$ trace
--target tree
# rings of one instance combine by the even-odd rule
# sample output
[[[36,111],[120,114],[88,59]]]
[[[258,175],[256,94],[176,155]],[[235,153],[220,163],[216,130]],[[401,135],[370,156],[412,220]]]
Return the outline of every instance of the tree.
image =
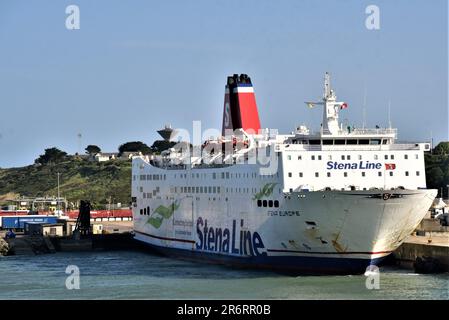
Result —
[[[35,162],[43,165],[46,164],[53,163],[57,163],[62,161],[66,158],[67,154],[66,152],[62,151],[57,148],[54,147],[52,148],[45,149],[45,150],[44,154],[39,156],[40,157],[35,160]]]
[[[443,155],[449,155],[449,142],[440,142],[434,149],[434,154]]]
[[[430,187],[437,188],[441,187],[444,181],[444,174],[440,167],[434,167],[429,169],[427,173],[427,177],[428,183]]]
[[[447,187],[449,184],[449,166],[445,166],[444,171],[443,170],[444,176],[443,185]]]
[[[161,152],[169,149],[172,148],[178,151],[184,151],[182,152],[189,151],[187,150],[192,151],[193,145],[190,143],[182,141],[178,142],[162,140],[156,140],[151,147],[151,150],[155,153],[161,153]]]
[[[98,146],[94,145],[88,145],[85,149],[87,154],[92,155],[94,155],[101,152],[101,150]]]
[[[173,147],[175,144],[176,146],[176,142],[172,142],[164,140],[156,140],[151,147],[151,150],[156,153],[159,153]]]
[[[143,154],[151,154],[151,150],[149,146],[144,143],[140,141],[135,141],[131,142],[128,142],[123,144],[119,146],[118,150],[119,152],[119,156],[124,152],[139,152],[139,151]]]

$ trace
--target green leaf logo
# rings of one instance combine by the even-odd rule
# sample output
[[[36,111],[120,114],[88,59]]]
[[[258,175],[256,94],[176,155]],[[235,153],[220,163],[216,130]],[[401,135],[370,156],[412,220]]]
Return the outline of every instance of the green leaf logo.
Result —
[[[170,219],[173,214],[179,207],[181,203],[177,200],[178,201],[174,201],[171,205],[167,206],[160,205],[154,210],[152,214],[149,218],[147,222],[149,224],[150,224],[157,229],[161,226],[165,218],[166,219]]]
[[[259,200],[263,198],[264,197],[270,197],[273,192],[274,188],[277,183],[268,183],[264,185],[261,191],[255,194],[253,200]]]

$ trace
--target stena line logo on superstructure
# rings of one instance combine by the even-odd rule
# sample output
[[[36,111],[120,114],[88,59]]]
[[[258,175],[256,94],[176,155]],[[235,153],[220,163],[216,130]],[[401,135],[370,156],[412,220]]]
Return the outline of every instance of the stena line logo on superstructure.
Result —
[[[373,169],[378,170],[382,169],[382,164],[378,162],[375,163],[367,161],[354,162],[350,163],[343,163],[335,161],[328,161],[327,164],[327,170],[351,170],[355,169],[366,170]],[[386,169],[388,170],[388,166]]]
[[[264,243],[258,232],[252,232],[248,230],[242,230],[244,226],[244,220],[240,219],[240,227],[238,230],[236,220],[232,220],[232,228],[214,228],[213,226],[209,226],[207,219],[203,220],[200,216],[197,220],[197,235],[198,239],[196,243],[196,249],[201,250],[235,255],[252,256],[259,256],[266,255]]]

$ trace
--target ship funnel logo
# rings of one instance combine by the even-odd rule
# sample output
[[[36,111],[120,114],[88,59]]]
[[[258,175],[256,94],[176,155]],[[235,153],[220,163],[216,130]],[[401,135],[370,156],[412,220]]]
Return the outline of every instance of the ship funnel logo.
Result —
[[[225,108],[224,123],[226,128],[228,128],[230,125],[230,107],[229,102],[226,102],[225,104]]]

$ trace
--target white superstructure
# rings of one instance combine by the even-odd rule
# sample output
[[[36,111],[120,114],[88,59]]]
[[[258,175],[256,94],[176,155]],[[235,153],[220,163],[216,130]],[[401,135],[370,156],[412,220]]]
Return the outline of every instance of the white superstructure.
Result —
[[[436,196],[436,190],[426,190],[424,152],[430,149],[429,143],[396,144],[397,131],[391,128],[361,129],[340,126],[338,119],[339,110],[348,107],[344,102],[338,102],[326,73],[323,99],[319,102],[307,102],[308,106],[319,105],[323,106],[323,122],[319,131],[313,132],[301,125],[289,135],[274,134],[272,130],[259,130],[254,134],[248,133],[259,124],[251,82],[248,76],[228,78],[225,99],[223,128],[230,123],[234,131],[189,150],[170,149],[159,156],[142,156],[133,158],[132,189],[134,227],[136,238],[167,254],[183,257],[235,265],[244,265],[309,273],[362,273],[369,264],[376,263],[396,249],[421,221]]]

